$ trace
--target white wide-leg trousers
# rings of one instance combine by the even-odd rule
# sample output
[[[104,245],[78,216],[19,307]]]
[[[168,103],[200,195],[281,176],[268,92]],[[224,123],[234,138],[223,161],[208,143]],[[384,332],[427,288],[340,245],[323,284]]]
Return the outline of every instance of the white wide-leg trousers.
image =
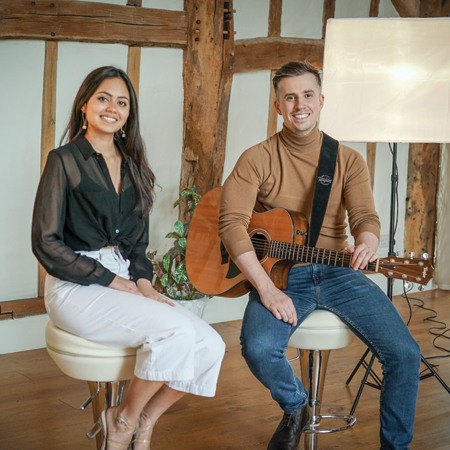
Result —
[[[219,334],[203,320],[180,305],[172,306],[141,296],[113,289],[96,284],[85,286],[61,280],[47,274],[45,289],[45,303],[48,314],[56,326],[71,333],[92,341],[112,347],[138,347],[135,374],[138,378],[156,381],[165,381],[168,386],[176,390],[209,397],[214,396],[221,363],[225,352],[225,345]],[[117,248],[111,247],[96,251],[79,253],[97,259],[106,267],[118,275],[128,279],[129,275],[128,271],[129,261],[124,260]]]

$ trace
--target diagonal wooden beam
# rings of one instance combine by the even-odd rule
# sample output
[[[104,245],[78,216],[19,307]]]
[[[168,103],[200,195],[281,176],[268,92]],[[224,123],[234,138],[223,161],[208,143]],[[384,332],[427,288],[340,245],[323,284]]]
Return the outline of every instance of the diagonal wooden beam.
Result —
[[[419,16],[423,18],[432,17],[442,17],[442,5],[443,1],[441,0],[421,0],[420,5]]]
[[[306,60],[321,68],[323,62],[324,40],[293,38],[268,37],[235,41],[235,62],[234,69],[235,73],[263,70],[270,70],[277,69],[287,62],[294,60]]]
[[[391,0],[392,4],[398,13],[402,18],[413,17],[419,17],[420,7],[420,0]]]
[[[99,3],[94,3],[81,1],[55,0],[50,1],[42,0],[29,1],[25,0],[0,0],[0,39],[36,39],[66,41],[112,43],[118,43],[129,45],[178,47],[182,48],[187,45],[187,15],[185,11],[174,11]]]

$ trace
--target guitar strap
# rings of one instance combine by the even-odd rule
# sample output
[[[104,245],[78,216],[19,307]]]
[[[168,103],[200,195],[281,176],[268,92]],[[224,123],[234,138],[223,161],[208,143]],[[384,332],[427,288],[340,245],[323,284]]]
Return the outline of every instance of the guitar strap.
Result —
[[[308,244],[311,248],[315,246],[320,233],[331,190],[334,176],[338,152],[339,142],[323,132],[323,138],[315,186],[310,220]]]

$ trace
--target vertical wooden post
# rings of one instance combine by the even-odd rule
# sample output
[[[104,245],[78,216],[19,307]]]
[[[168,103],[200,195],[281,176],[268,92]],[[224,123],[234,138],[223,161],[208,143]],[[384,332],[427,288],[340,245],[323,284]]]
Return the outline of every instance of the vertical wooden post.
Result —
[[[323,11],[323,20],[322,35],[322,39],[326,38],[325,37],[326,28],[327,20],[335,17],[335,0],[324,0]]]
[[[370,6],[369,17],[378,17],[379,12],[379,8],[380,0],[371,0]]]
[[[141,61],[141,47],[129,46],[128,48],[127,69],[127,73],[133,85],[137,98],[139,98],[140,67]],[[142,6],[142,0],[127,0],[127,6],[140,7]]]
[[[269,12],[268,23],[268,37],[279,37],[281,34],[281,26],[282,4],[282,0],[270,0]]]
[[[435,246],[436,214],[436,201],[438,182],[439,160],[440,144],[410,144],[409,152],[405,228],[404,247],[406,252],[414,252],[419,256],[424,252],[428,253],[433,259]]]
[[[281,26],[282,4],[282,0],[270,0],[270,4],[268,22],[268,37],[279,37],[281,34]],[[274,102],[276,98],[272,83],[270,83],[269,108],[268,118],[267,137],[269,138],[277,132],[277,127],[278,115],[274,107]],[[272,70],[270,78],[272,80],[277,70]]]
[[[128,48],[127,71],[127,73],[133,85],[137,97],[139,98],[140,69],[141,59],[141,47],[135,47],[129,46]]]
[[[200,2],[192,0],[185,0],[185,10],[189,13],[188,36],[188,44],[184,54],[183,78],[184,90],[184,145],[182,155],[180,190],[193,185],[200,186],[199,193],[204,194],[209,190],[220,185],[222,180],[228,119],[228,112],[234,65],[234,45],[233,2],[220,0],[205,0]],[[180,218],[184,218],[185,209],[180,207]]]
[[[367,156],[366,158],[367,164],[369,171],[370,181],[372,190],[373,192],[374,186],[375,164],[376,156],[376,143],[367,143]]]
[[[45,44],[45,55],[44,72],[43,91],[42,114],[41,143],[41,175],[44,168],[49,152],[55,148],[55,133],[56,111],[56,93],[58,43],[54,41],[47,41]],[[44,268],[39,264],[38,275],[38,296],[43,298],[46,272]]]

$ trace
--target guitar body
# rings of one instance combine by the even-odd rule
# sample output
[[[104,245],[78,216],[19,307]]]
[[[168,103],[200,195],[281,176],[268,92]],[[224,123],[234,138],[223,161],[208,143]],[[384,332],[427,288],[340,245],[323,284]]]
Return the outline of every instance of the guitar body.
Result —
[[[190,227],[186,251],[186,265],[189,279],[199,291],[209,295],[228,297],[238,297],[251,290],[251,284],[237,268],[224,248],[218,235],[219,206],[220,202],[221,188],[216,188],[204,195],[196,208]],[[291,213],[281,207],[265,212],[253,212],[247,231],[251,239],[258,257],[265,271],[280,289],[286,289],[288,272],[294,262],[268,256],[268,244],[272,241],[278,241],[301,245],[305,244],[307,228],[306,218],[301,213]]]

